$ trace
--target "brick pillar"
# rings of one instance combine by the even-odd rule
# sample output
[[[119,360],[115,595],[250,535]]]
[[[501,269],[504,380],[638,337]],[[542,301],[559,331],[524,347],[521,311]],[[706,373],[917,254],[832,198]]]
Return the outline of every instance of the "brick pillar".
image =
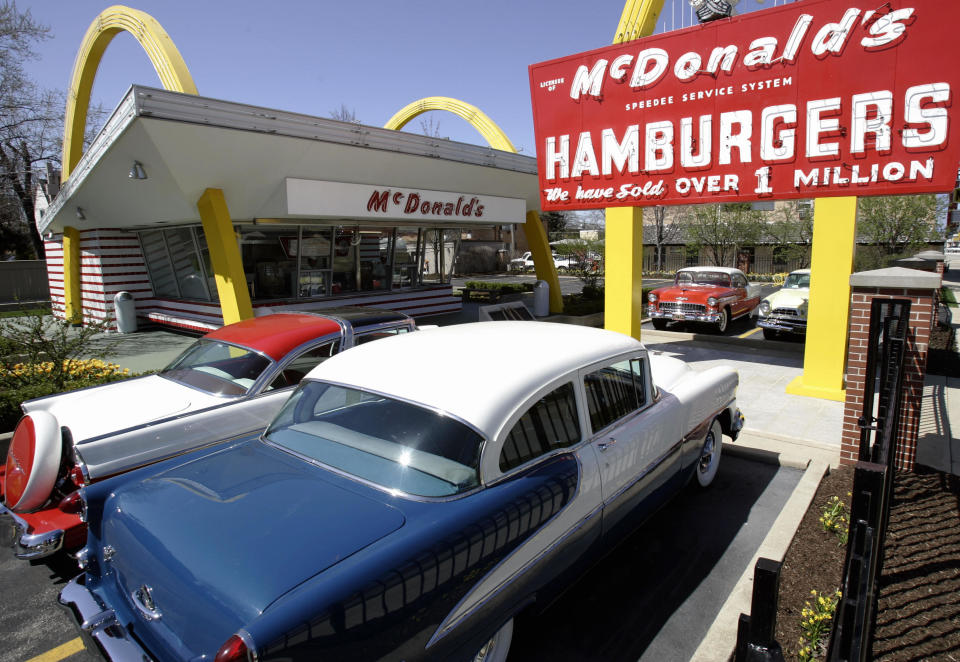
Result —
[[[897,267],[851,274],[850,325],[846,375],[846,392],[841,449],[841,463],[854,465],[859,458],[860,429],[857,422],[862,413],[869,331],[871,302],[875,299],[906,299],[911,301],[910,317],[904,370],[900,425],[897,435],[896,464],[898,469],[912,470],[914,464],[929,341],[932,328],[936,321],[936,297],[942,282],[939,274]]]

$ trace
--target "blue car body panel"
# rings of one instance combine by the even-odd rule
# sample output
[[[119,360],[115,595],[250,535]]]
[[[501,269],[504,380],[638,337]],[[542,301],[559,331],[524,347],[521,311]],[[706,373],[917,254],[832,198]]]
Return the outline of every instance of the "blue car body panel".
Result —
[[[98,485],[87,492],[88,506],[99,522],[90,528],[86,586],[115,611],[118,618],[157,659],[190,659],[202,654],[212,656],[227,638],[243,626],[261,649],[261,659],[380,658],[404,649],[403,659],[453,659],[472,646],[477,630],[470,621],[427,650],[426,646],[442,621],[474,584],[560,511],[577,494],[578,464],[573,455],[560,455],[492,488],[445,501],[413,500],[393,495],[323,469],[254,438],[156,467],[154,472],[134,472]],[[149,586],[162,617],[146,623],[131,595],[142,585]],[[599,536],[599,526],[579,533],[590,544]],[[475,619],[499,618],[489,608],[476,611]],[[148,531],[139,526],[140,520],[166,523]],[[103,544],[112,546],[111,559],[104,561]]]

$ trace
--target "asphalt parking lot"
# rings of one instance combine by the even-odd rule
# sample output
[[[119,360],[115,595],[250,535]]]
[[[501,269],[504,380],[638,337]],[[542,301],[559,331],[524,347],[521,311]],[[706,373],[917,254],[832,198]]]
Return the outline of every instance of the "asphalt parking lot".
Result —
[[[751,559],[804,472],[726,454],[714,485],[706,491],[691,486],[652,518],[541,614],[529,616],[517,622],[510,660],[645,660],[656,661],[689,660],[722,604]],[[0,550],[0,630],[3,634],[0,662],[56,662],[65,658],[73,662],[92,662],[100,657],[84,648],[70,616],[57,605],[57,596],[64,583],[76,573],[74,562],[67,558],[28,562],[16,560],[8,550]]]

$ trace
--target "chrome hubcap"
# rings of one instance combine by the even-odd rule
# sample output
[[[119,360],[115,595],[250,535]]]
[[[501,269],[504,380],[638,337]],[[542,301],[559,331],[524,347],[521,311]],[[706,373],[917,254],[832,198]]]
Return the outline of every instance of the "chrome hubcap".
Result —
[[[712,434],[708,434],[708,435],[703,448],[699,464],[699,470],[703,473],[707,472],[712,464],[714,447],[714,442]]]

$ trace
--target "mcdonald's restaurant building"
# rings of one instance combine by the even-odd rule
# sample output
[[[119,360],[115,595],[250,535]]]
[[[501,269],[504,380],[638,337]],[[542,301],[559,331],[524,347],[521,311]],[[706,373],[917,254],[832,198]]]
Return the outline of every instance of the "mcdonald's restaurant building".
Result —
[[[45,243],[53,312],[62,317],[72,284],[65,263],[65,243],[80,242],[79,296],[84,320],[112,320],[115,294],[124,290],[134,296],[138,320],[198,331],[211,330],[237,318],[283,310],[319,310],[325,307],[355,304],[382,307],[421,317],[459,310],[460,298],[452,296],[451,276],[461,231],[525,222],[527,211],[539,209],[536,159],[485,147],[133,85],[37,222]]]

